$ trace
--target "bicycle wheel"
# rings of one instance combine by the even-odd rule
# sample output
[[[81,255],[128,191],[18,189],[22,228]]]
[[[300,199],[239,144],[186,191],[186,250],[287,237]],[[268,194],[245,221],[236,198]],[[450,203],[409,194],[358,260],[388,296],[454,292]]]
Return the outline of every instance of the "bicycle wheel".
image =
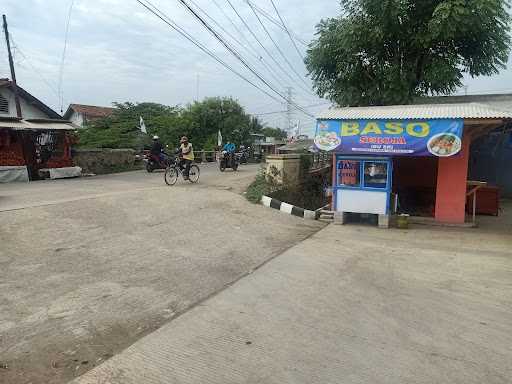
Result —
[[[170,186],[174,185],[176,182],[178,178],[178,170],[173,166],[166,168],[164,176],[165,183]]]
[[[200,175],[200,170],[198,166],[196,165],[192,165],[190,169],[189,176],[189,181],[192,183],[197,183],[199,179]]]

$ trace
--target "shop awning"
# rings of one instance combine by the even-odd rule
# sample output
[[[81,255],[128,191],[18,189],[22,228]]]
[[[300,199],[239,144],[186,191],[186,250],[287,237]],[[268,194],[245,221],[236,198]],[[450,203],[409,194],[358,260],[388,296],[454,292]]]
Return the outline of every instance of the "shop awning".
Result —
[[[66,120],[50,119],[24,119],[12,118],[6,117],[8,118],[0,118],[0,129],[6,129],[22,131],[72,131],[77,129],[78,127],[70,122]]]
[[[320,113],[316,119],[329,120],[387,119],[390,120],[401,120],[412,119],[416,120],[445,119],[512,119],[512,112],[504,111],[494,108],[484,104],[474,103],[462,103],[458,104],[439,104],[405,105],[383,106],[361,107],[332,108]]]

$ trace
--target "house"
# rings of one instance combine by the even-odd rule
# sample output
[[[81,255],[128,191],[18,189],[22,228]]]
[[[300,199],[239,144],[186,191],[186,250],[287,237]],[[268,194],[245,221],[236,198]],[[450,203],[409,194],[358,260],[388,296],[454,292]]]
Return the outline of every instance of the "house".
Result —
[[[17,88],[22,116],[18,117],[15,100],[13,83],[7,79],[0,79],[0,182],[36,180],[48,176],[54,178],[80,175],[79,167],[74,167],[71,155],[71,146],[74,139],[72,133],[76,128],[48,106],[19,86]]]
[[[296,153],[313,152],[317,152],[316,147],[314,147],[314,140],[303,136],[302,138],[277,148],[279,153]]]
[[[70,104],[67,110],[64,115],[64,119],[71,121],[74,124],[80,127],[84,127],[87,123],[101,118],[109,117],[113,112],[116,108],[87,105],[79,104]]]
[[[251,133],[253,152],[260,154],[262,153],[266,155],[269,154],[274,154],[277,152],[277,148],[285,144],[285,141],[277,139],[273,137],[267,137],[263,134]]]
[[[18,85],[17,87],[20,103],[22,117],[26,119],[62,119],[61,115],[56,112],[37,98],[26,91]],[[17,117],[17,113],[15,99],[13,84],[8,78],[0,78],[0,117]]]

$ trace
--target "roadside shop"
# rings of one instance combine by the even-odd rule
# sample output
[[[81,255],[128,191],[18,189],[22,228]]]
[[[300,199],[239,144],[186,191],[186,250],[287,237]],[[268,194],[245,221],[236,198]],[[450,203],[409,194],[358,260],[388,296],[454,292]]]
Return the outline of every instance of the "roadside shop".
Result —
[[[333,161],[333,209],[341,219],[349,213],[378,215],[379,226],[388,227],[390,216],[396,213],[408,214],[435,223],[465,225],[474,225],[478,192],[487,187],[485,182],[480,180],[468,180],[468,166],[472,141],[499,128],[506,127],[512,120],[512,113],[498,110],[482,104],[469,103],[465,104],[408,105],[369,107],[354,107],[330,109],[317,116],[317,127],[314,142],[319,150],[334,152]],[[465,218],[468,210],[471,218]]]
[[[55,178],[75,176],[80,174],[78,167],[73,167],[71,152],[71,146],[73,141],[72,132],[76,127],[64,120],[40,119],[22,119],[10,117],[0,118],[0,182],[37,180],[45,177]]]

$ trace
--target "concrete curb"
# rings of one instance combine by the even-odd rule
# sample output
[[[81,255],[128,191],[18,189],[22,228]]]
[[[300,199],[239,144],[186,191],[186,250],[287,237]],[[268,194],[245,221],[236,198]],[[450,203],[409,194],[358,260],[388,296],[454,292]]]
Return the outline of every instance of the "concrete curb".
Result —
[[[289,214],[306,219],[313,220],[317,220],[319,217],[319,212],[308,210],[286,203],[280,201],[276,199],[272,198],[268,196],[262,196],[261,203],[265,206],[271,208],[277,209],[284,213]]]

